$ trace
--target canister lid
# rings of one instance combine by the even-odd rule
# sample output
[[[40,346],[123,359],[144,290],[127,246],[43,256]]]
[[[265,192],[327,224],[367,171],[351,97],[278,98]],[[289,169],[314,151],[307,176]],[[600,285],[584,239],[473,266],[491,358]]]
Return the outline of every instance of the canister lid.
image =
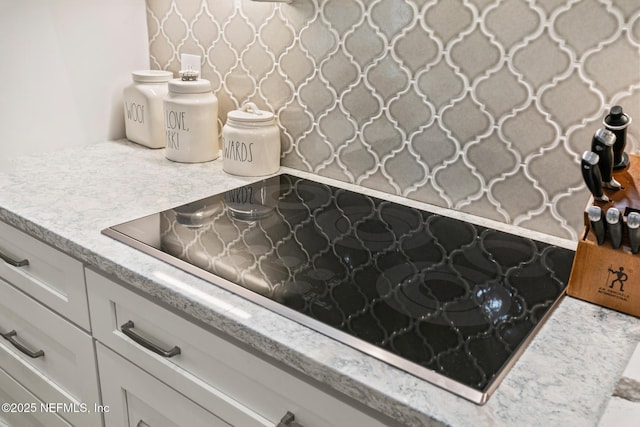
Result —
[[[169,71],[159,70],[140,70],[132,72],[132,79],[136,82],[157,83],[166,82],[173,78],[173,73]]]
[[[191,80],[173,79],[169,81],[168,87],[170,92],[177,93],[187,94],[194,93],[206,93],[211,92],[211,84],[209,80],[205,79]]]
[[[254,123],[269,124],[274,121],[274,114],[268,111],[260,110],[253,102],[249,102],[243,105],[241,109],[228,112],[227,117],[233,121],[245,123]]]

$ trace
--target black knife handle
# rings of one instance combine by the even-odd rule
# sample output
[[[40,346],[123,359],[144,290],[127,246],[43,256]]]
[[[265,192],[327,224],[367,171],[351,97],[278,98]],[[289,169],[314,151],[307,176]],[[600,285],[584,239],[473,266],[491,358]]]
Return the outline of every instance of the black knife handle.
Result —
[[[613,148],[614,158],[614,169],[621,169],[628,166],[629,159],[625,152],[627,128],[631,122],[631,118],[623,112],[622,106],[615,105],[610,108],[610,113],[604,118],[603,123],[605,125],[606,129],[612,131],[616,136],[616,140]]]
[[[596,131],[592,139],[591,150],[599,156],[598,166],[601,174],[602,181],[605,183],[610,183],[612,176],[614,161],[613,146],[615,142],[616,138],[615,134],[607,129],[601,128]]]
[[[607,228],[609,235],[610,240],[613,248],[616,249],[620,247],[622,240],[622,223],[620,211],[616,207],[612,207],[607,210],[605,217],[607,224]]]
[[[637,254],[640,250],[640,213],[634,212],[630,212],[627,217],[627,225],[632,254]]]
[[[593,233],[595,234],[598,246],[604,243],[606,236],[606,232],[605,221],[603,217],[601,208],[598,206],[591,206],[588,210],[588,215]]]
[[[600,171],[598,167],[599,156],[595,152],[585,151],[583,154],[581,162],[581,169],[583,178],[587,187],[594,197],[595,198],[602,201],[609,201],[608,197],[604,193],[602,189],[602,179]]]

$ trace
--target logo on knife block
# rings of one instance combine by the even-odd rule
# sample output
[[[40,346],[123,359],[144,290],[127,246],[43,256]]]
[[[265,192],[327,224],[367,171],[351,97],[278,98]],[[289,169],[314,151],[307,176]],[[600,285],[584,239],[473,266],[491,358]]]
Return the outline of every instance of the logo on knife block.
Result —
[[[632,271],[625,271],[625,267],[621,266],[616,270],[610,264],[607,274],[605,284],[598,289],[598,293],[624,301],[629,301],[629,296],[625,291],[624,287],[629,278],[629,273]]]
[[[619,283],[620,292],[624,292],[624,284],[628,279],[628,275],[624,271],[624,267],[620,266],[618,270],[613,270],[610,266],[608,271],[614,275],[614,279],[610,282],[609,288],[613,289],[615,284]],[[607,281],[610,277],[609,275]]]

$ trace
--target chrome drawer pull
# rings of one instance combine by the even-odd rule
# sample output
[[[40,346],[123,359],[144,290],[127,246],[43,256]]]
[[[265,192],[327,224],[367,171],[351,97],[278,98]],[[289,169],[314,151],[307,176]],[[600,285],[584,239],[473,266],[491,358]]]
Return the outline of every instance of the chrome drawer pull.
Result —
[[[150,427],[149,424],[148,424],[142,420],[140,420],[136,425],[136,427]]]
[[[0,253],[0,257],[3,261],[12,266],[17,267],[22,267],[30,265],[28,259],[16,260],[1,252]]]
[[[176,346],[168,350],[164,350],[156,344],[139,335],[133,331],[134,325],[133,321],[129,320],[124,324],[120,327],[122,333],[140,345],[149,350],[163,357],[169,358],[177,355],[181,353],[180,347]]]
[[[16,348],[23,353],[32,358],[38,358],[44,356],[44,351],[42,350],[33,351],[29,349],[20,343],[16,339],[18,333],[14,330],[6,333],[0,333],[1,336],[7,340]]]
[[[280,421],[277,425],[276,427],[303,427],[302,425],[296,422],[295,421],[295,415],[289,411],[287,411],[287,412]]]

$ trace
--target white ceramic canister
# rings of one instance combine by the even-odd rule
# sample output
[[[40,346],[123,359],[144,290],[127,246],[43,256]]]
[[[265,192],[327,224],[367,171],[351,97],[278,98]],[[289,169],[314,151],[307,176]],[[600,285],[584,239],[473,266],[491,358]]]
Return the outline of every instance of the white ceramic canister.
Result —
[[[247,103],[239,110],[230,111],[227,116],[227,121],[222,131],[223,149],[223,170],[231,174],[245,176],[260,176],[272,174],[279,170],[281,145],[280,138],[280,131],[275,122],[275,118],[273,113],[261,110],[253,103]]]
[[[168,82],[173,76],[172,72],[160,70],[142,70],[132,72],[133,83],[124,88],[123,94],[125,126],[126,136],[129,140],[151,148],[161,148],[165,146],[163,115],[163,100],[168,91]]]
[[[169,90],[164,100],[164,116],[166,151],[166,158],[173,161],[188,163],[207,162],[217,158],[220,150],[217,119],[218,115],[218,100],[212,92],[210,82],[205,79],[197,79],[197,72],[184,72],[181,79],[174,79],[169,81]]]

